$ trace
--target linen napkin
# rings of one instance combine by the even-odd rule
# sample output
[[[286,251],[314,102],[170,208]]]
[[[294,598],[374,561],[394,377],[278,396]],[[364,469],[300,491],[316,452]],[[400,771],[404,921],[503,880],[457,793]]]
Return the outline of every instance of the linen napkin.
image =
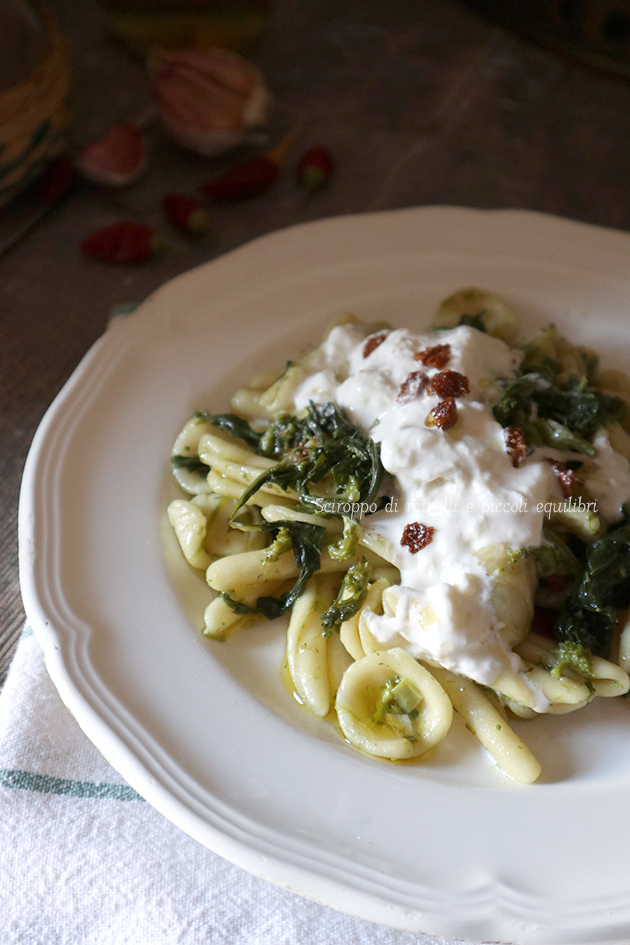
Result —
[[[22,636],[0,699],[0,942],[9,945],[235,945],[443,945],[442,939],[396,931],[340,914],[253,877],[199,845],[155,811],[111,767],[89,741],[64,706],[48,676],[37,640],[27,627]]]

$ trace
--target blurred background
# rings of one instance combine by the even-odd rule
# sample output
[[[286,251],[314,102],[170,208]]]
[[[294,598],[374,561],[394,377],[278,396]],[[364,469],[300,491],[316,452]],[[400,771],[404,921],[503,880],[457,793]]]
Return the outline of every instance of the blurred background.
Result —
[[[530,209],[624,230],[630,229],[630,2],[626,0],[415,0],[101,0],[0,0],[0,508],[0,685],[23,622],[17,567],[17,506],[20,477],[30,441],[44,411],[114,313],[127,310],[168,279],[265,233],[314,219],[431,204]]]

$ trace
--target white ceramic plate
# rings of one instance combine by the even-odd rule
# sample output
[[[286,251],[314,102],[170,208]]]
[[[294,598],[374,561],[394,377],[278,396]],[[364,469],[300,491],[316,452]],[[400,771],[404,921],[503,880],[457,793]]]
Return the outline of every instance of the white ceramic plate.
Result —
[[[626,365],[630,344],[630,236],[524,212],[425,208],[323,221],[268,236],[167,284],[128,319],[116,321],[88,354],[47,414],[35,438],[25,471],[20,513],[21,572],[26,609],[62,698],[100,751],[149,802],[191,836],[252,873],[351,914],[401,928],[466,939],[526,943],[626,943],[630,938],[630,872],[626,839],[630,834],[630,714],[626,700],[599,700],[575,715],[544,718],[518,728],[544,765],[542,782],[525,789],[504,780],[474,741],[457,727],[428,763],[396,766],[366,759],[342,743],[330,728],[306,718],[281,683],[282,628],[268,623],[221,644],[204,640],[193,626],[167,570],[159,532],[170,478],[167,460],[175,435],[194,409],[225,409],[229,392],[254,370],[280,364],[317,342],[328,318],[348,308],[366,320],[385,317],[397,325],[425,325],[439,299],[463,284],[478,284],[505,294],[521,312],[525,329],[553,320],[573,338],[596,347],[613,367]]]

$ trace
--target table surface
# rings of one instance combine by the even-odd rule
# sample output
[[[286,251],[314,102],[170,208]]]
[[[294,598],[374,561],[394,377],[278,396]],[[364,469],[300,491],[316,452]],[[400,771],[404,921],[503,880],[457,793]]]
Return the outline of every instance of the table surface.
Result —
[[[85,183],[0,261],[0,638],[0,684],[24,618],[18,581],[17,510],[20,477],[30,442],[43,413],[89,347],[104,330],[113,306],[140,301],[163,282],[258,236],[296,223],[338,215],[430,204],[537,210],[626,230],[630,229],[630,84],[533,45],[488,22],[454,0],[411,3],[406,0],[310,0],[275,0],[266,32],[250,55],[267,77],[276,105],[270,133],[299,120],[304,126],[301,148],[324,143],[336,154],[337,170],[327,189],[307,198],[287,172],[267,194],[251,201],[212,209],[212,231],[181,254],[172,252],[134,268],[101,264],[82,257],[77,249],[84,235],[123,218],[132,217],[163,228],[160,197],[171,191],[191,193],[217,166],[181,153],[153,126],[149,127],[152,161],[142,180],[126,190],[104,190]],[[73,72],[71,144],[76,147],[106,131],[114,122],[142,114],[151,101],[143,62],[109,35],[97,0],[83,0],[79,18],[73,0],[54,0],[53,6],[69,41]]]

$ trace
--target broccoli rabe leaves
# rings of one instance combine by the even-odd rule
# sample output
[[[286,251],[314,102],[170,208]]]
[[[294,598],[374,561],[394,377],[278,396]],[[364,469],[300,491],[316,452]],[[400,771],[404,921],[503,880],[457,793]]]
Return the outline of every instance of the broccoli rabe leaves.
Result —
[[[545,578],[555,575],[568,576],[575,579],[580,575],[581,564],[569,546],[560,535],[551,528],[543,527],[543,545],[526,550],[528,556],[534,559],[539,577]]]
[[[309,578],[320,569],[321,559],[321,549],[324,532],[324,527],[302,522],[283,522],[281,526],[288,530],[291,537],[292,548],[298,570],[298,577],[293,586],[279,597],[268,596],[258,597],[256,604],[256,611],[269,620],[276,619],[289,611],[304,591]]]
[[[171,465],[173,469],[184,469],[189,472],[193,473],[198,472],[206,474],[209,470],[209,466],[196,456],[187,456],[179,454],[175,454],[170,457]]]
[[[251,449],[258,450],[261,434],[254,430],[248,422],[242,418],[232,413],[216,414],[210,414],[208,410],[201,412],[197,412],[194,416],[223,430],[236,438],[244,441]]]
[[[519,427],[529,448],[544,446],[593,457],[598,454],[592,440],[597,430],[607,423],[624,420],[628,408],[624,400],[605,393],[594,384],[596,359],[587,352],[571,347],[551,327],[524,346],[525,355],[519,376],[507,384],[498,403],[493,409],[494,418],[504,427]],[[607,655],[619,608],[630,605],[630,517],[626,515],[622,522],[611,527],[606,535],[589,545],[573,536],[565,537],[552,529],[545,528],[542,547],[528,549],[528,555],[533,558],[544,589],[552,588],[555,612],[554,636],[559,643],[584,647],[597,655]],[[562,590],[553,589],[556,583]],[[569,355],[570,370],[566,362]]]
[[[332,487],[332,498],[341,501],[372,503],[378,494],[383,475],[378,445],[358,429],[336,405],[329,403],[318,405],[311,403],[304,417],[299,419],[292,415],[283,415],[270,423],[264,433],[257,434],[243,421],[249,432],[244,429],[242,438],[257,436],[256,451],[270,458],[279,458],[278,462],[255,479],[240,497],[237,510],[249,500],[263,485],[274,484],[285,490],[294,489],[298,495],[302,506],[309,511],[321,512],[321,498],[313,495],[310,488],[330,476]],[[233,431],[238,430],[229,418],[226,422],[220,415],[210,419],[214,424],[230,423]]]
[[[298,570],[298,577],[291,588],[278,597],[268,596],[258,597],[253,607],[235,599],[228,592],[223,592],[219,595],[238,615],[259,614],[270,620],[276,619],[289,611],[304,591],[308,579],[321,568],[321,550],[325,529],[321,526],[303,522],[286,521],[272,523],[262,522],[258,527],[262,530],[274,532],[274,540],[279,542],[280,549],[290,550],[285,541],[285,535],[290,536],[290,546],[293,552]]]
[[[621,608],[630,605],[630,520],[610,529],[608,533],[588,547],[586,557],[586,568],[577,589],[578,600],[586,607],[597,601],[597,610],[606,606]]]
[[[596,388],[589,387],[586,380],[580,380],[575,377],[569,377],[562,387],[555,385],[546,390],[538,391],[535,397],[539,415],[558,421],[575,433],[583,437],[591,436],[598,427],[610,421],[620,421],[624,419],[627,407],[624,400],[606,394]]]
[[[311,487],[327,479],[326,493],[339,503],[347,502],[372,503],[378,494],[383,475],[378,446],[361,432],[337,406],[331,403],[316,405],[311,403],[302,419],[287,413],[272,421],[263,432],[256,432],[246,421],[231,414],[203,416],[206,420],[242,439],[259,454],[279,461],[258,476],[243,492],[231,517],[232,523],[239,528],[238,515],[248,500],[266,484],[274,484],[284,490],[296,490],[302,510],[322,515],[321,498],[311,493]],[[222,593],[223,598],[238,614],[257,613],[271,620],[288,612],[304,590],[308,580],[320,567],[325,528],[320,525],[298,521],[280,521],[272,523],[262,522],[247,526],[273,532],[274,538],[271,548],[278,546],[288,549],[288,536],[298,569],[298,577],[291,589],[278,597],[264,596],[258,598],[253,608]],[[359,609],[365,596],[370,568],[362,562],[351,567],[343,581],[339,596],[322,620],[324,629],[328,632]],[[327,546],[331,557],[341,561],[349,559],[356,551],[359,523],[348,516],[332,513],[343,521],[343,530],[339,540]]]
[[[582,542],[574,536],[561,537],[553,528],[545,528],[543,532],[544,543],[540,547],[527,549],[527,553],[535,562],[538,575],[542,582],[561,576],[566,581],[566,589],[554,614],[553,636],[558,642],[582,646],[597,656],[607,657],[619,610],[630,606],[630,509],[624,508],[625,516],[621,522],[614,524],[604,536],[589,544]]]
[[[546,668],[554,678],[558,678],[565,674],[566,669],[575,671],[588,677],[592,675],[592,668],[589,650],[583,644],[570,641],[563,641],[553,650],[547,663]]]
[[[587,380],[572,376],[562,382],[559,378],[558,366],[551,362],[545,362],[518,377],[507,385],[498,404],[493,409],[494,418],[504,427],[517,427],[523,430],[526,442],[530,447],[543,445],[593,456],[598,452],[588,440],[600,426],[608,422],[624,420],[627,408],[625,401],[620,398],[609,396],[596,388],[589,386]]]
[[[583,569],[556,616],[554,634],[556,640],[581,644],[598,656],[607,656],[619,609],[630,607],[630,521],[627,517],[624,521],[612,526],[608,533],[590,545],[585,546]]]
[[[289,611],[303,592],[310,577],[320,569],[322,544],[325,531],[323,527],[303,522],[283,521],[274,523],[261,523],[261,528],[274,531],[274,540],[270,548],[277,546],[280,553],[292,549],[299,572],[298,578],[290,589],[278,597],[262,596],[257,598],[255,607],[233,598],[227,591],[220,592],[219,596],[239,615],[259,614],[270,620],[276,619]],[[371,565],[363,559],[350,567],[343,579],[336,599],[322,616],[322,633],[326,636],[343,622],[358,612],[365,599],[371,574]],[[276,557],[275,551],[271,551],[272,558]],[[287,535],[290,539],[290,546],[286,541]]]
[[[329,555],[333,560],[344,561],[351,557],[355,554],[358,543],[360,528],[360,521],[344,514],[343,519],[343,529],[342,534],[335,542],[331,542],[327,548]]]
[[[364,603],[372,570],[371,565],[363,559],[350,567],[343,579],[336,599],[323,615],[321,620],[324,631],[324,635],[328,635],[333,629],[356,614]]]

